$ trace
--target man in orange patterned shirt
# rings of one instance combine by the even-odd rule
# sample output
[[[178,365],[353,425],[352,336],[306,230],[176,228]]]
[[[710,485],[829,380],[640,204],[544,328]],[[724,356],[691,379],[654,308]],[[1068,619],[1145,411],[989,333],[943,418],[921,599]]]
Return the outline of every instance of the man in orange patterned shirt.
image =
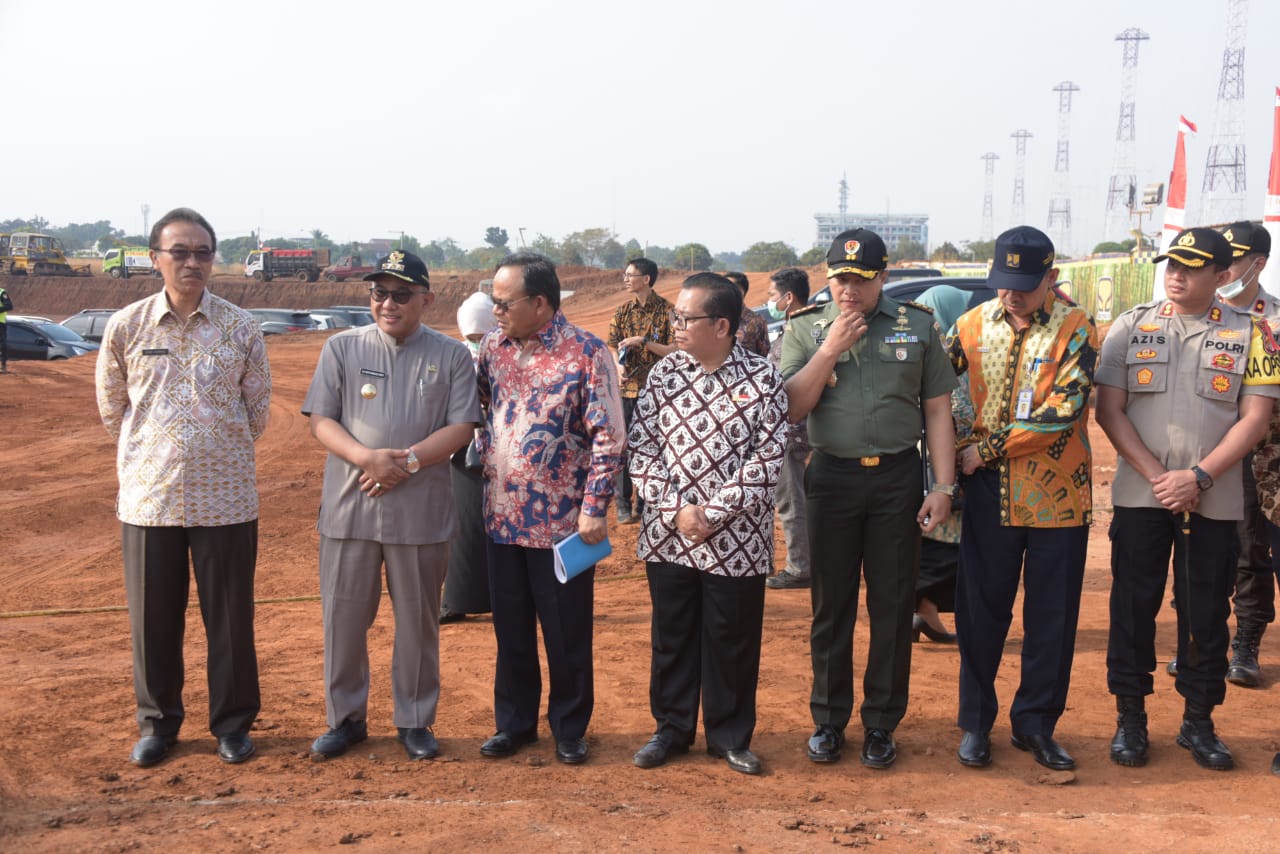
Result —
[[[1096,330],[1087,313],[1052,292],[1058,274],[1053,243],[1040,230],[1022,225],[998,237],[988,284],[999,296],[962,315],[947,343],[957,374],[965,374],[975,411],[973,434],[959,455],[965,493],[955,617],[961,658],[958,724],[964,733],[957,756],[965,766],[978,767],[990,764],[990,733],[998,708],[995,684],[1021,576],[1024,587],[1021,681],[1010,710],[1013,747],[1033,753],[1037,762],[1056,771],[1073,768],[1074,761],[1052,736],[1067,699],[1091,515],[1091,461],[1085,422],[1098,348]]]

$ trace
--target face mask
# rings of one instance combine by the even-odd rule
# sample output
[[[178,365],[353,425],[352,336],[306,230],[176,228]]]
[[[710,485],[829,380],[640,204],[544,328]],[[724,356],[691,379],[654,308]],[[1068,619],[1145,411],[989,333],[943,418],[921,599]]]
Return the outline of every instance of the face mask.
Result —
[[[1233,299],[1243,293],[1247,286],[1246,281],[1248,278],[1257,262],[1255,260],[1240,278],[1218,289],[1217,293],[1222,299],[1229,300]]]
[[[469,349],[473,354],[478,355],[480,348],[480,341],[475,341],[467,340],[466,344]]]
[[[786,314],[785,310],[778,307],[776,300],[772,300],[767,303],[766,308],[772,320],[782,320],[786,318]]]

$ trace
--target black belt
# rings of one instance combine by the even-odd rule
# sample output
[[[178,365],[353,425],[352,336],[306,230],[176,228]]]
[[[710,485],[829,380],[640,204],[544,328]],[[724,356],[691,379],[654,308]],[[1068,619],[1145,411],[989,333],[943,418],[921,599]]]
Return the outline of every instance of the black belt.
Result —
[[[863,467],[876,467],[889,464],[909,455],[918,454],[917,448],[910,448],[904,451],[873,456],[853,457],[842,457],[817,450],[813,452],[839,461],[855,463]]]

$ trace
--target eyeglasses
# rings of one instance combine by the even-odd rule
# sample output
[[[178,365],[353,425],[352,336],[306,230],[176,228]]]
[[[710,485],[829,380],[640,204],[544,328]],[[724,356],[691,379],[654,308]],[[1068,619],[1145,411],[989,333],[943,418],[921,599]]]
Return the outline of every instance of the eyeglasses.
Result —
[[[193,250],[183,247],[168,249],[155,249],[154,251],[161,253],[169,254],[175,262],[182,263],[194,256],[199,263],[209,263],[213,261],[216,253],[211,249],[199,249]]]
[[[624,281],[628,280],[646,278],[646,274],[632,273],[623,273],[623,279]]]
[[[528,295],[509,301],[493,298],[493,310],[503,313],[507,313],[513,305],[526,300],[531,299],[532,295]]]
[[[703,319],[720,318],[716,315],[684,315],[676,313],[672,313],[670,317],[672,326],[677,329],[685,329],[689,322]]]
[[[396,304],[405,305],[420,292],[407,289],[399,289],[395,291],[390,291],[384,288],[375,286],[368,290],[374,302],[383,303],[389,296]]]

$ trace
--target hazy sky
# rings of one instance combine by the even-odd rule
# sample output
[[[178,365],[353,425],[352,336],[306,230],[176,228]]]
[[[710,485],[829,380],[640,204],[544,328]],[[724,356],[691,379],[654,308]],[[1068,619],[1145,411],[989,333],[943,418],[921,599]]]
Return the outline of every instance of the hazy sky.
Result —
[[[0,0],[0,80],[5,81],[0,219],[41,215],[55,224],[106,219],[132,233],[142,229],[141,204],[150,204],[152,221],[174,205],[197,207],[228,238],[261,226],[266,237],[297,237],[319,227],[341,242],[408,232],[425,241],[450,235],[465,247],[480,245],[488,225],[554,236],[601,225],[642,243],[704,242],[712,251],[741,250],[758,240],[783,240],[802,250],[813,244],[815,211],[836,211],[839,177],[848,172],[851,212],[892,210],[930,214],[932,244],[979,237],[985,151],[999,153],[994,196],[996,230],[1010,225],[1015,129],[1029,129],[1025,185],[1027,222],[1046,227],[1058,123],[1057,82],[1076,82],[1070,135],[1075,243],[1091,246],[1101,232],[1120,103],[1122,30],[1137,25],[1151,36],[1139,49],[1136,108],[1138,183],[1167,180],[1180,112],[1201,126],[1189,143],[1191,219],[1196,217],[1225,44],[1226,0],[1077,0],[1065,3],[929,0],[757,3],[651,2],[298,2],[108,3]],[[1249,11],[1245,72],[1249,215],[1260,218],[1266,189],[1275,86],[1280,84],[1280,1],[1252,0]]]

